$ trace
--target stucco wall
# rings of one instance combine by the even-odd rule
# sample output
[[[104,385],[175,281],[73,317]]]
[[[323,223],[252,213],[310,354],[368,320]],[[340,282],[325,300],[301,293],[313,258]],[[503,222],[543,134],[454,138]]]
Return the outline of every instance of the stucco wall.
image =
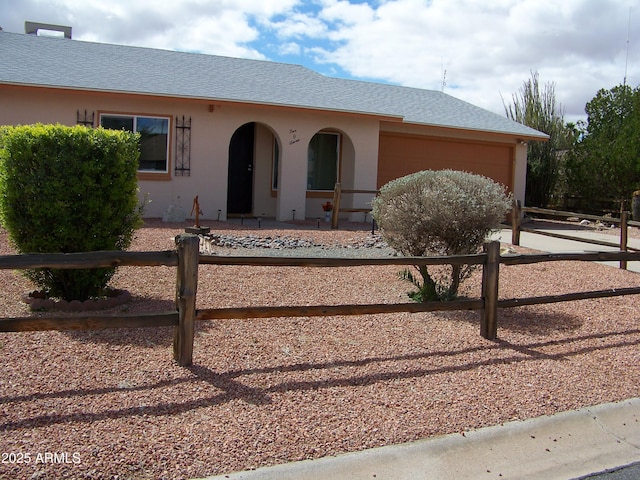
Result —
[[[409,125],[364,115],[191,99],[181,100],[169,98],[34,88],[0,86],[0,124],[58,123],[72,125],[77,124],[77,112],[94,114],[97,126],[99,114],[104,112],[143,115],[158,115],[191,119],[190,176],[175,176],[175,124],[171,125],[170,175],[157,175],[158,180],[149,180],[149,174],[139,181],[140,196],[150,200],[145,213],[146,217],[162,217],[170,205],[178,205],[190,214],[194,196],[198,195],[204,220],[226,219],[230,140],[236,130],[248,122],[255,122],[253,189],[253,214],[283,220],[324,217],[321,204],[332,198],[332,192],[306,192],[308,143],[318,131],[332,131],[341,133],[341,155],[340,178],[344,189],[374,190],[390,179],[424,168],[462,168],[488,175],[509,186],[516,199],[524,200],[526,169],[526,144],[511,136],[474,131],[463,131],[432,126]],[[273,142],[278,141],[280,154],[277,192],[271,188]],[[367,207],[371,195],[353,195],[342,200],[345,207]]]
[[[77,124],[77,112],[95,113],[95,125],[101,112],[122,113],[142,115],[167,115],[174,121],[176,116],[191,118],[190,176],[173,176],[175,145],[171,148],[170,180],[139,180],[140,194],[150,200],[145,213],[146,217],[161,217],[171,204],[181,206],[189,215],[191,211],[193,196],[198,195],[204,219],[226,218],[228,161],[230,139],[238,127],[249,122],[256,122],[253,214],[257,215],[274,216],[280,220],[291,220],[294,210],[297,219],[322,216],[321,203],[332,196],[308,195],[306,189],[308,143],[315,133],[324,129],[339,131],[343,135],[342,164],[344,179],[355,188],[375,188],[379,122],[374,118],[345,114],[284,108],[225,103],[213,103],[201,100],[179,100],[162,98],[32,88],[0,87],[0,124],[59,123],[69,125]],[[271,156],[273,137],[280,143],[280,156],[279,187],[277,194],[271,190]],[[175,126],[172,122],[171,139],[175,143]]]

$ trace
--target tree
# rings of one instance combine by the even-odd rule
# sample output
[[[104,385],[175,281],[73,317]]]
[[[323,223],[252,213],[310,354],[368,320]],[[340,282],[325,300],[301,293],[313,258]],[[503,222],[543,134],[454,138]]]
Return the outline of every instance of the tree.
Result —
[[[582,126],[581,134],[577,138],[574,148],[568,157],[566,166],[567,184],[570,192],[585,199],[605,198],[619,200],[630,200],[634,191],[640,187],[640,86],[634,89],[626,85],[618,85],[609,90],[601,89],[585,108],[587,115],[587,124]]]
[[[529,80],[525,81],[518,93],[512,96],[513,104],[508,106],[503,102],[507,117],[515,121],[547,134],[550,139],[546,142],[529,142],[527,152],[527,172],[525,198],[525,204],[531,206],[546,207],[550,201],[558,179],[560,159],[560,152],[569,148],[571,136],[569,130],[564,124],[562,107],[556,102],[555,93],[555,84],[547,82],[541,90],[537,71]]]
[[[131,132],[87,128],[82,126],[68,127],[60,125],[33,125],[29,126],[3,127],[0,131],[0,220],[8,232],[11,241],[20,253],[65,253],[104,250],[123,250],[130,245],[134,231],[141,221],[137,195],[138,137]],[[84,300],[102,295],[116,268],[85,269],[77,270],[45,269],[27,270],[26,275],[49,296],[68,300]]]
[[[384,239],[391,247],[408,256],[473,254],[479,251],[491,231],[499,227],[511,207],[511,198],[505,192],[505,187],[483,176],[460,171],[444,170],[440,171],[421,171],[392,181],[383,186],[373,202],[373,215],[381,230]],[[447,271],[439,275],[433,275],[426,265],[415,265],[423,281],[421,281],[407,270],[403,277],[412,281],[420,290],[409,295],[418,301],[437,300],[447,300],[455,297],[462,281],[469,276],[475,266],[467,265],[450,265]]]

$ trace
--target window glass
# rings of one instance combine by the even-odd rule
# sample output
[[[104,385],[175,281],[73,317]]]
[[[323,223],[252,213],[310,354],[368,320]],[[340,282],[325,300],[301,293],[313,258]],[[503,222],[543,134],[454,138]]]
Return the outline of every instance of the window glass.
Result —
[[[169,126],[169,118],[117,115],[101,115],[101,125],[105,128],[130,131],[140,133],[140,150],[139,171],[158,172],[168,172],[168,148],[169,140],[168,136]]]
[[[105,128],[119,130],[134,131],[134,117],[110,116],[101,116],[101,125]]]
[[[273,156],[272,167],[273,165],[272,174],[272,190],[278,190],[278,183],[279,161],[279,146],[277,141],[274,137],[273,148]]]
[[[339,141],[339,135],[334,133],[318,133],[310,140],[308,151],[308,179],[307,190],[333,190],[337,181],[338,177]]]
[[[137,117],[136,131],[141,134],[140,145],[141,152],[139,166],[139,170],[160,171],[167,171],[168,128],[168,119]]]

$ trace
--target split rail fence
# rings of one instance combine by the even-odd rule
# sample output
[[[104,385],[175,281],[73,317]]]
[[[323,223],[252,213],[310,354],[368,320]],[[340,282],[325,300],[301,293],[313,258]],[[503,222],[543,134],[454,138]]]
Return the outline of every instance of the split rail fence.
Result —
[[[340,183],[336,183],[334,188],[333,205],[333,209],[331,213],[331,226],[333,229],[337,229],[339,225],[339,213],[365,213],[365,223],[366,221],[366,215],[372,211],[372,207],[348,207],[342,206],[342,196],[346,194],[369,194],[375,197],[378,193],[378,190],[348,189],[343,189]]]
[[[520,201],[515,201],[511,216],[512,224],[512,245],[520,245],[520,236],[521,232],[525,232],[596,245],[617,248],[621,251],[640,251],[639,249],[628,246],[628,226],[640,227],[640,222],[629,220],[629,212],[621,209],[620,218],[598,216],[565,211],[561,211],[534,207],[522,207]],[[522,223],[523,215],[527,213],[558,218],[577,218],[610,224],[618,225],[620,229],[620,233],[619,242],[616,243],[595,239],[580,237],[553,232],[544,231],[539,229],[523,227]],[[627,269],[627,260],[620,260],[620,269]]]
[[[176,311],[136,314],[95,314],[77,317],[0,317],[0,332],[13,332],[59,330],[92,330],[112,328],[141,328],[174,326],[173,357],[180,366],[192,365],[196,321],[227,319],[360,315],[384,313],[449,311],[454,310],[480,310],[480,335],[491,340],[497,337],[497,308],[504,308],[596,298],[640,294],[640,287],[623,288],[527,298],[499,299],[499,265],[518,265],[566,260],[586,261],[640,260],[640,252],[608,252],[549,254],[501,255],[499,242],[487,242],[482,253],[472,255],[421,257],[350,258],[213,256],[199,254],[199,236],[191,234],[177,235],[175,251],[149,252],[100,252],[57,254],[36,254],[0,256],[0,269],[54,268],[69,269],[121,266],[176,266]],[[196,298],[198,286],[198,268],[200,264],[293,267],[339,267],[377,265],[438,265],[465,264],[482,266],[482,284],[480,298],[445,302],[380,304],[289,306],[266,306],[196,309]]]

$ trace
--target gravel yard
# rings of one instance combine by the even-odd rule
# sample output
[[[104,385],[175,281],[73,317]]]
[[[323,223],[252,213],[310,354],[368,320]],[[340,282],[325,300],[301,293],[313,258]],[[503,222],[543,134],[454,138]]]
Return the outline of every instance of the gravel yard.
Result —
[[[640,315],[637,295],[504,310],[499,311],[498,341],[484,340],[479,334],[479,312],[461,312],[213,321],[198,323],[192,368],[180,368],[172,361],[172,328],[61,332],[0,333],[0,358],[4,367],[0,382],[0,479],[46,479],[55,478],[184,479],[236,471],[295,460],[321,457],[503,423],[640,395]],[[400,267],[282,268],[200,265],[197,308],[267,305],[297,305],[404,302],[411,285],[398,279]],[[243,254],[390,255],[364,225],[346,225],[336,232],[310,222],[276,230],[211,221],[212,232],[233,237],[265,237],[310,242],[299,248],[252,248],[212,245],[216,255]],[[561,262],[519,266],[501,266],[500,297],[511,298],[639,285],[639,274],[597,264]],[[174,309],[175,267],[122,267],[111,284],[132,294],[130,303],[106,312],[164,311]],[[16,272],[0,271],[2,316],[43,315],[30,312],[20,298],[34,288]],[[137,232],[132,250],[169,250],[186,224],[166,224],[153,219]],[[479,271],[463,285],[463,295],[476,298],[481,288]],[[12,254],[5,233],[0,231],[0,254]]]

